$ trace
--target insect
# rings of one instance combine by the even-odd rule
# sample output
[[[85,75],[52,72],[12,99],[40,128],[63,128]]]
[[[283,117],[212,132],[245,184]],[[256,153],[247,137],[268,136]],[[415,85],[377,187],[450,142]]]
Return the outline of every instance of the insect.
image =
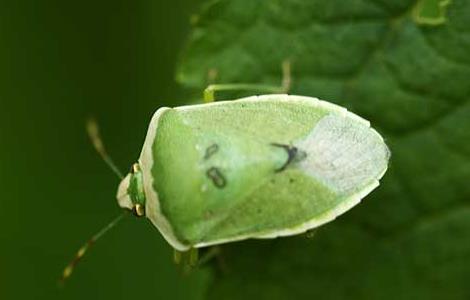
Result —
[[[194,249],[253,238],[273,238],[303,233],[331,221],[357,204],[378,185],[387,168],[390,153],[382,137],[370,126],[369,122],[339,106],[316,98],[283,94],[269,94],[228,101],[218,101],[202,104],[158,109],[151,120],[140,157],[120,183],[117,194],[118,205],[136,216],[148,218],[177,252],[177,260],[181,260],[181,254],[190,253],[194,257]],[[93,138],[96,149],[113,166],[99,138]],[[205,93],[206,102],[212,100],[215,91],[229,86],[211,86]],[[89,130],[92,136],[98,136],[97,128],[92,125]],[[63,276],[68,278],[74,265],[74,261]],[[76,261],[84,255],[82,250]]]

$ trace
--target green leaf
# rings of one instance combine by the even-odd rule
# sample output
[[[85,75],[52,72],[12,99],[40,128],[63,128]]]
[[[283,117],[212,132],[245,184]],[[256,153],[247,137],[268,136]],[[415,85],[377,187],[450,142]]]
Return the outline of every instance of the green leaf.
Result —
[[[470,1],[454,0],[446,9],[446,21],[437,26],[428,26],[416,21],[414,13],[421,1],[395,0],[329,0],[223,0],[210,2],[194,20],[195,25],[178,71],[178,80],[185,86],[201,92],[212,76],[218,83],[257,82],[276,84],[280,82],[282,60],[291,59],[293,83],[291,93],[318,97],[341,105],[366,118],[384,135],[392,151],[391,165],[380,186],[358,206],[335,221],[321,228],[312,240],[302,236],[269,240],[233,243],[222,247],[224,266],[214,279],[209,295],[209,299],[470,299],[470,99]]]

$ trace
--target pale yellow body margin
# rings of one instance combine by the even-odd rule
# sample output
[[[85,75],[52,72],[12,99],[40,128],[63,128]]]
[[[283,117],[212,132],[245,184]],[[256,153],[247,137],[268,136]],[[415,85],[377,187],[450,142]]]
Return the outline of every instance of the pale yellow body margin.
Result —
[[[144,188],[146,196],[146,216],[157,228],[169,244],[179,251],[185,251],[192,247],[185,245],[176,238],[172,227],[165,216],[162,214],[157,191],[153,187],[153,177],[151,172],[153,165],[153,145],[156,137],[156,133],[160,117],[167,111],[172,108],[164,107],[158,109],[152,118],[139,160],[139,164],[141,168],[143,176]]]

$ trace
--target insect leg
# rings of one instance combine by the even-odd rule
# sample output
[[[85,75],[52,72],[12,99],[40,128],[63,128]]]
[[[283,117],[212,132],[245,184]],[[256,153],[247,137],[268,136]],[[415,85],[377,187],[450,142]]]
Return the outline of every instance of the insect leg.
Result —
[[[218,246],[212,246],[214,247],[210,247],[201,257],[199,261],[199,265],[201,266],[207,263],[217,256],[221,253],[221,248]]]
[[[223,255],[221,246],[213,246],[208,249],[201,257],[200,261],[199,262],[199,266],[203,266],[207,263],[211,262],[214,258],[215,259],[215,263],[218,268],[220,272],[225,274],[229,272],[229,269]]]
[[[316,228],[312,228],[314,229],[310,229],[305,232],[305,235],[307,239],[312,239],[314,238],[316,234],[318,229]]]
[[[259,92],[272,93],[286,93],[289,91],[291,83],[291,64],[289,60],[285,60],[282,64],[282,71],[283,75],[282,82],[280,86],[261,84],[240,83],[238,84],[211,84],[205,89],[203,94],[204,102],[207,103],[215,101],[215,92],[222,91],[250,90]]]
[[[198,267],[203,266],[215,259],[220,270],[225,273],[227,270],[227,266],[221,255],[222,251],[220,246],[213,246],[205,249],[200,256],[197,248],[191,248],[190,250],[183,252],[174,249],[174,259],[175,263],[179,266],[180,271],[184,274],[189,274],[193,270]]]
[[[175,249],[174,252],[174,260],[175,264],[179,265],[184,269],[189,269],[193,268],[198,265],[199,257],[199,252],[197,248],[192,248],[187,251],[179,251]]]

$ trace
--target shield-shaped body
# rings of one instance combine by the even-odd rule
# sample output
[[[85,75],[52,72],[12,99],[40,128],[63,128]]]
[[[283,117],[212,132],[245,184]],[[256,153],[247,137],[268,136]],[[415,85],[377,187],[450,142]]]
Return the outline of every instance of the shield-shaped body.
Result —
[[[184,250],[250,238],[270,238],[301,233],[330,221],[355,205],[366,195],[379,185],[378,181],[387,169],[389,151],[381,136],[363,119],[341,107],[315,98],[284,95],[266,95],[206,104],[159,109],[151,121],[139,162],[142,173],[146,215],[175,249]]]

